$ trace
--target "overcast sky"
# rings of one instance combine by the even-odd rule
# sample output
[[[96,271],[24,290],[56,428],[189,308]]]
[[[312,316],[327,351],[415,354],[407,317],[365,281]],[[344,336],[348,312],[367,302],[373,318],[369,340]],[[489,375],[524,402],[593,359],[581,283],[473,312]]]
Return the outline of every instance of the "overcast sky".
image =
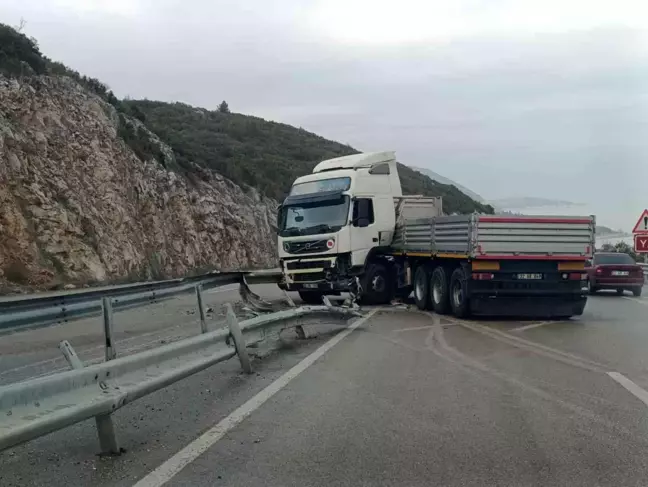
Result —
[[[16,26],[24,17],[26,34],[35,37],[46,55],[105,82],[120,96],[184,102],[213,109],[224,98],[233,110],[296,125],[363,150],[396,150],[402,163],[429,168],[489,198],[533,196],[580,202],[584,206],[566,211],[597,214],[600,224],[630,229],[648,201],[648,3],[644,0],[397,0],[104,0],[0,0],[0,21]]]

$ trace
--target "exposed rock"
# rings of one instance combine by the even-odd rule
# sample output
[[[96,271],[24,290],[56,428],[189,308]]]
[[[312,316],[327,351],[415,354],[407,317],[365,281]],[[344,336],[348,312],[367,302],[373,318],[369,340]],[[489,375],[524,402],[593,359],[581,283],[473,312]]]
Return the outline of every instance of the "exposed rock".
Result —
[[[112,106],[86,91],[70,78],[34,77],[19,81],[0,77],[0,285],[8,281],[46,288],[59,281],[82,283],[107,280],[176,277],[202,268],[239,269],[275,266],[275,240],[272,225],[275,220],[276,202],[253,192],[246,192],[222,176],[197,167],[195,178],[164,169],[174,164],[174,152],[136,120],[126,118],[157,144],[163,160],[140,160],[118,135],[120,119]]]

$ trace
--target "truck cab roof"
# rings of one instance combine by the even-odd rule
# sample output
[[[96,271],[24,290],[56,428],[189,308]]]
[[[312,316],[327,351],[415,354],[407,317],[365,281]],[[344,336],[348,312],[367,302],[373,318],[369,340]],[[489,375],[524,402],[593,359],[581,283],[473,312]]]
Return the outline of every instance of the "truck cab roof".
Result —
[[[345,156],[340,157],[323,161],[317,164],[313,170],[313,173],[317,173],[340,169],[353,169],[371,167],[379,163],[395,161],[395,151],[386,151],[384,152],[379,152],[363,153]]]

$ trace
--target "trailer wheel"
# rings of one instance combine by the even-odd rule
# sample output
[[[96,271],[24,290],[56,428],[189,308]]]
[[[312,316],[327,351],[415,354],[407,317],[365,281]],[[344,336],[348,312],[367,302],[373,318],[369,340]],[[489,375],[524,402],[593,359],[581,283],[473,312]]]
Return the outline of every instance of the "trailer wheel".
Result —
[[[463,268],[459,267],[453,271],[450,281],[450,302],[452,309],[454,315],[459,318],[464,318],[468,316],[470,311],[469,301],[466,276]]]
[[[447,275],[445,269],[441,266],[437,266],[432,273],[430,284],[430,294],[432,306],[436,314],[447,314],[449,310],[449,295],[448,291],[449,289]]]
[[[383,265],[378,263],[374,263],[369,265],[363,279],[362,285],[363,293],[363,301],[369,304],[386,304],[391,300],[392,294],[392,285],[389,278],[389,274],[387,268]]]
[[[311,305],[319,305],[323,304],[322,297],[323,297],[323,293],[315,291],[298,291],[299,296],[304,303]]]
[[[431,308],[429,289],[430,281],[428,270],[426,266],[423,265],[416,268],[414,279],[414,299],[417,306],[420,310],[426,310]]]

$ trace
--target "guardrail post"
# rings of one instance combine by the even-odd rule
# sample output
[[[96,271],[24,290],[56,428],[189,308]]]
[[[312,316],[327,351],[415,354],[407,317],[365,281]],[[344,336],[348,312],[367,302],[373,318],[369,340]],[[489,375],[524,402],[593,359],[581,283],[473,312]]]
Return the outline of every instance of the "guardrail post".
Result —
[[[195,286],[195,290],[197,301],[199,313],[201,332],[203,334],[207,333],[207,326],[203,301],[202,293],[203,289],[203,285],[200,283]]]
[[[105,349],[105,359],[107,362],[116,358],[116,350],[113,343],[113,320],[112,303],[110,297],[104,297],[102,300],[103,322],[104,327]]]
[[[119,447],[111,414],[95,416],[95,420],[97,429],[100,446],[100,451],[102,455],[121,454],[121,449]],[[73,369],[80,369],[85,367],[71,345],[66,339],[59,343],[59,347],[67,361]]]
[[[101,452],[103,454],[120,454],[121,450],[118,445],[111,414],[107,414],[105,415],[101,415],[95,416],[95,420],[97,428]]]
[[[286,300],[288,304],[291,308],[296,308],[296,305],[291,297],[289,296],[287,291],[285,290],[283,290],[284,295]]]
[[[230,303],[226,303],[226,317],[229,329],[235,345],[236,351],[240,361],[242,369],[248,374],[252,373],[251,361],[247,352],[245,341],[236,316]]]
[[[81,361],[72,346],[67,340],[60,341],[59,347],[69,365],[70,365],[72,369],[80,369],[84,367],[83,363]]]

